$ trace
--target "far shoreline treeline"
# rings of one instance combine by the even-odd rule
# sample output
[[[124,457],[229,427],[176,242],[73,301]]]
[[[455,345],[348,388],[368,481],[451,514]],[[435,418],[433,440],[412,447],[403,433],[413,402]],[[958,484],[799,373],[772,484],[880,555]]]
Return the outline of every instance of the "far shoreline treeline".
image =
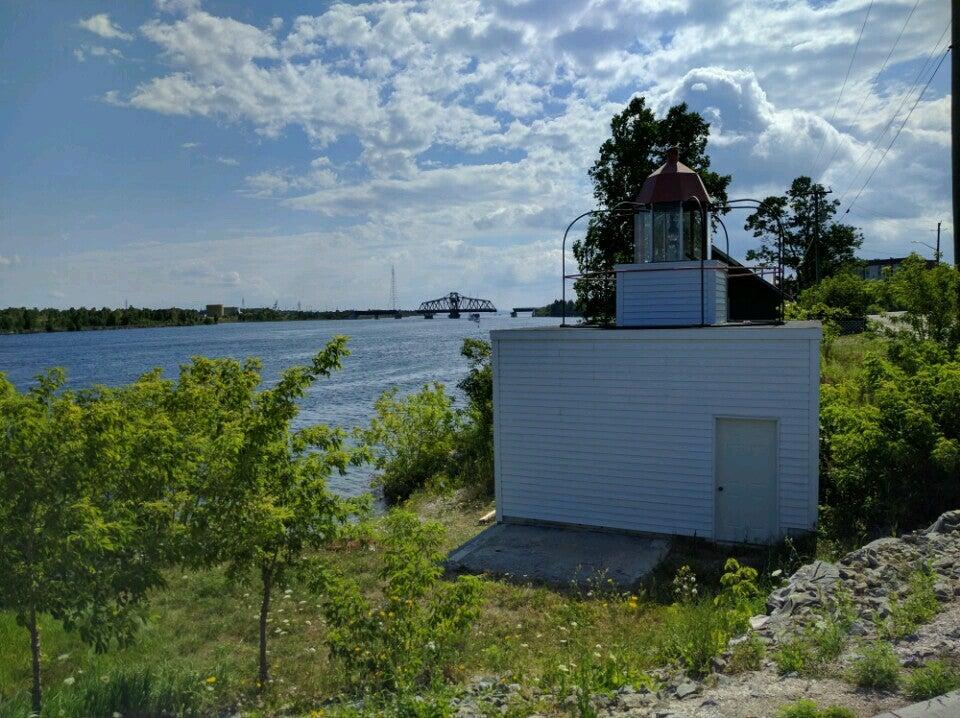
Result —
[[[172,307],[159,309],[130,307],[124,308],[72,308],[67,309],[45,308],[9,307],[0,310],[0,334],[22,334],[71,331],[196,326],[230,323],[321,320],[340,320],[386,318],[393,314],[392,310],[351,309],[319,311],[290,310],[267,307],[245,309],[232,316],[218,317],[208,316],[205,310]],[[560,301],[534,311],[534,316],[560,316]],[[418,316],[419,312],[405,310],[398,312],[404,316]],[[568,317],[574,313],[568,309]]]

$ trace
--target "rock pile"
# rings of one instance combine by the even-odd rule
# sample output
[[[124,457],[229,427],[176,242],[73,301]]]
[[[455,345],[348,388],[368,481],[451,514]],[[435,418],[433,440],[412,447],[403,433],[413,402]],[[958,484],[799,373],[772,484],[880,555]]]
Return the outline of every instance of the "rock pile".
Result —
[[[853,632],[865,635],[873,630],[873,619],[889,616],[891,598],[899,600],[905,595],[909,575],[926,564],[936,575],[935,591],[940,601],[950,601],[960,596],[960,509],[942,514],[928,529],[910,533],[898,538],[880,538],[846,555],[836,564],[820,561],[803,566],[788,579],[786,585],[770,594],[767,603],[767,615],[753,618],[752,626],[761,637],[772,638],[780,634],[790,632],[825,610],[834,610],[844,600],[850,601],[859,619],[854,624]]]

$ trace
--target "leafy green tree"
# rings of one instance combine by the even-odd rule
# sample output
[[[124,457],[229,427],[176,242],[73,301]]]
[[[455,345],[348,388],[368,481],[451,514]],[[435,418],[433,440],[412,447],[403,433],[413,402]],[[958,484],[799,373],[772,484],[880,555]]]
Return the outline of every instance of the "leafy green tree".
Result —
[[[732,177],[710,171],[710,161],[706,151],[710,125],[698,113],[689,111],[685,103],[671,107],[663,118],[657,119],[642,96],[632,99],[622,112],[614,116],[611,122],[611,137],[601,145],[598,157],[589,172],[599,210],[613,210],[622,202],[635,200],[646,178],[661,165],[667,148],[678,147],[681,161],[699,173],[711,198],[721,205],[727,201],[726,189]],[[612,271],[614,263],[633,262],[633,212],[608,212],[592,216],[585,238],[574,243],[573,250],[581,273]],[[614,317],[614,282],[612,278],[580,278],[575,285],[580,314],[590,323],[609,323]]]
[[[940,264],[930,269],[919,255],[912,254],[901,265],[888,281],[892,286],[894,295],[905,311],[905,320],[911,332],[921,339],[929,340],[941,346],[949,353],[954,353],[960,345],[960,271],[950,265]]]
[[[852,271],[841,271],[822,280],[817,284],[804,290],[798,295],[797,303],[811,315],[824,314],[823,309],[836,310],[844,317],[864,317],[871,308],[882,309],[878,304],[881,300],[880,293],[876,291],[884,281],[871,281],[865,280]]]
[[[177,456],[177,440],[161,417],[154,415],[146,384],[123,391],[96,390],[81,397],[62,390],[63,370],[53,370],[39,377],[36,385],[21,394],[0,374],[0,562],[4,573],[0,588],[0,608],[10,610],[29,633],[32,659],[32,711],[40,713],[42,699],[40,614],[50,615],[99,650],[105,650],[115,639],[124,642],[133,637],[148,590],[163,583],[161,568],[172,558],[170,536],[175,512],[164,487],[170,480],[168,473],[178,463],[161,464],[157,459]]]
[[[863,239],[859,229],[833,220],[840,202],[836,200],[826,200],[826,189],[805,176],[795,178],[785,195],[769,196],[763,199],[758,209],[747,217],[745,229],[753,232],[753,236],[760,239],[760,246],[747,252],[745,259],[773,265],[778,263],[779,226],[784,229],[783,258],[784,267],[793,273],[793,278],[785,279],[784,286],[791,291],[798,291],[810,286],[820,279],[834,274],[855,261],[855,251],[861,246]],[[813,241],[819,235],[818,243]]]
[[[453,399],[446,392],[442,383],[427,384],[419,391],[398,399],[396,389],[388,390],[379,397],[374,406],[375,414],[368,428],[360,432],[361,441],[371,452],[375,467],[380,471],[374,482],[381,487],[388,503],[394,504],[405,500],[417,490],[426,486],[442,487],[448,478],[448,470],[458,428],[458,416],[453,407]]]
[[[182,420],[192,420],[196,462],[190,505],[184,510],[194,536],[193,560],[200,564],[225,562],[232,578],[245,579],[255,570],[260,584],[258,689],[262,691],[268,685],[267,622],[274,590],[285,588],[295,576],[304,577],[319,569],[316,550],[336,538],[351,519],[368,511],[367,498],[344,499],[328,491],[327,480],[335,472],[344,473],[349,465],[364,461],[365,451],[348,446],[344,430],[316,424],[293,432],[290,425],[299,413],[298,402],[317,379],[332,374],[347,354],[346,337],[337,336],[313,358],[311,365],[288,368],[272,388],[260,390],[260,361],[249,358],[243,366],[232,360],[195,359],[182,369],[174,400]],[[212,440],[206,444],[202,437],[208,431]]]

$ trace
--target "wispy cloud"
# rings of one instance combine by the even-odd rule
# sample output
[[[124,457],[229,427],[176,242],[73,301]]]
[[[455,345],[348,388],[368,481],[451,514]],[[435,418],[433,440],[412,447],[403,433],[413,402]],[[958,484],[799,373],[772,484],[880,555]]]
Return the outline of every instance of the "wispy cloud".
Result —
[[[112,21],[107,13],[100,13],[79,21],[78,26],[105,39],[111,39],[129,41],[133,39],[132,35],[123,31],[119,26]]]

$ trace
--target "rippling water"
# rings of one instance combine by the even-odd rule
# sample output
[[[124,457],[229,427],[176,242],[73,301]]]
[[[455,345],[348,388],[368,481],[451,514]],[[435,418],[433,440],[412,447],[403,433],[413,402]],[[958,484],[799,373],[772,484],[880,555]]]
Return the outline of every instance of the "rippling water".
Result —
[[[559,324],[559,319],[511,318],[507,315],[482,315],[479,325],[467,319],[452,320],[439,315],[433,320],[418,318],[342,321],[327,321],[226,324],[203,326],[0,336],[0,371],[21,388],[28,386],[37,373],[52,366],[65,367],[70,387],[126,383],[156,366],[175,379],[179,365],[196,355],[241,358],[256,356],[262,358],[264,381],[273,382],[285,367],[305,363],[335,334],[347,334],[351,353],[340,372],[318,381],[304,400],[298,424],[323,423],[351,428],[368,422],[375,399],[386,389],[396,386],[402,394],[413,391],[426,382],[440,381],[456,394],[455,383],[466,374],[466,362],[458,353],[464,337],[489,338],[490,329]],[[333,488],[348,495],[367,490],[369,470],[358,470],[332,480]]]

